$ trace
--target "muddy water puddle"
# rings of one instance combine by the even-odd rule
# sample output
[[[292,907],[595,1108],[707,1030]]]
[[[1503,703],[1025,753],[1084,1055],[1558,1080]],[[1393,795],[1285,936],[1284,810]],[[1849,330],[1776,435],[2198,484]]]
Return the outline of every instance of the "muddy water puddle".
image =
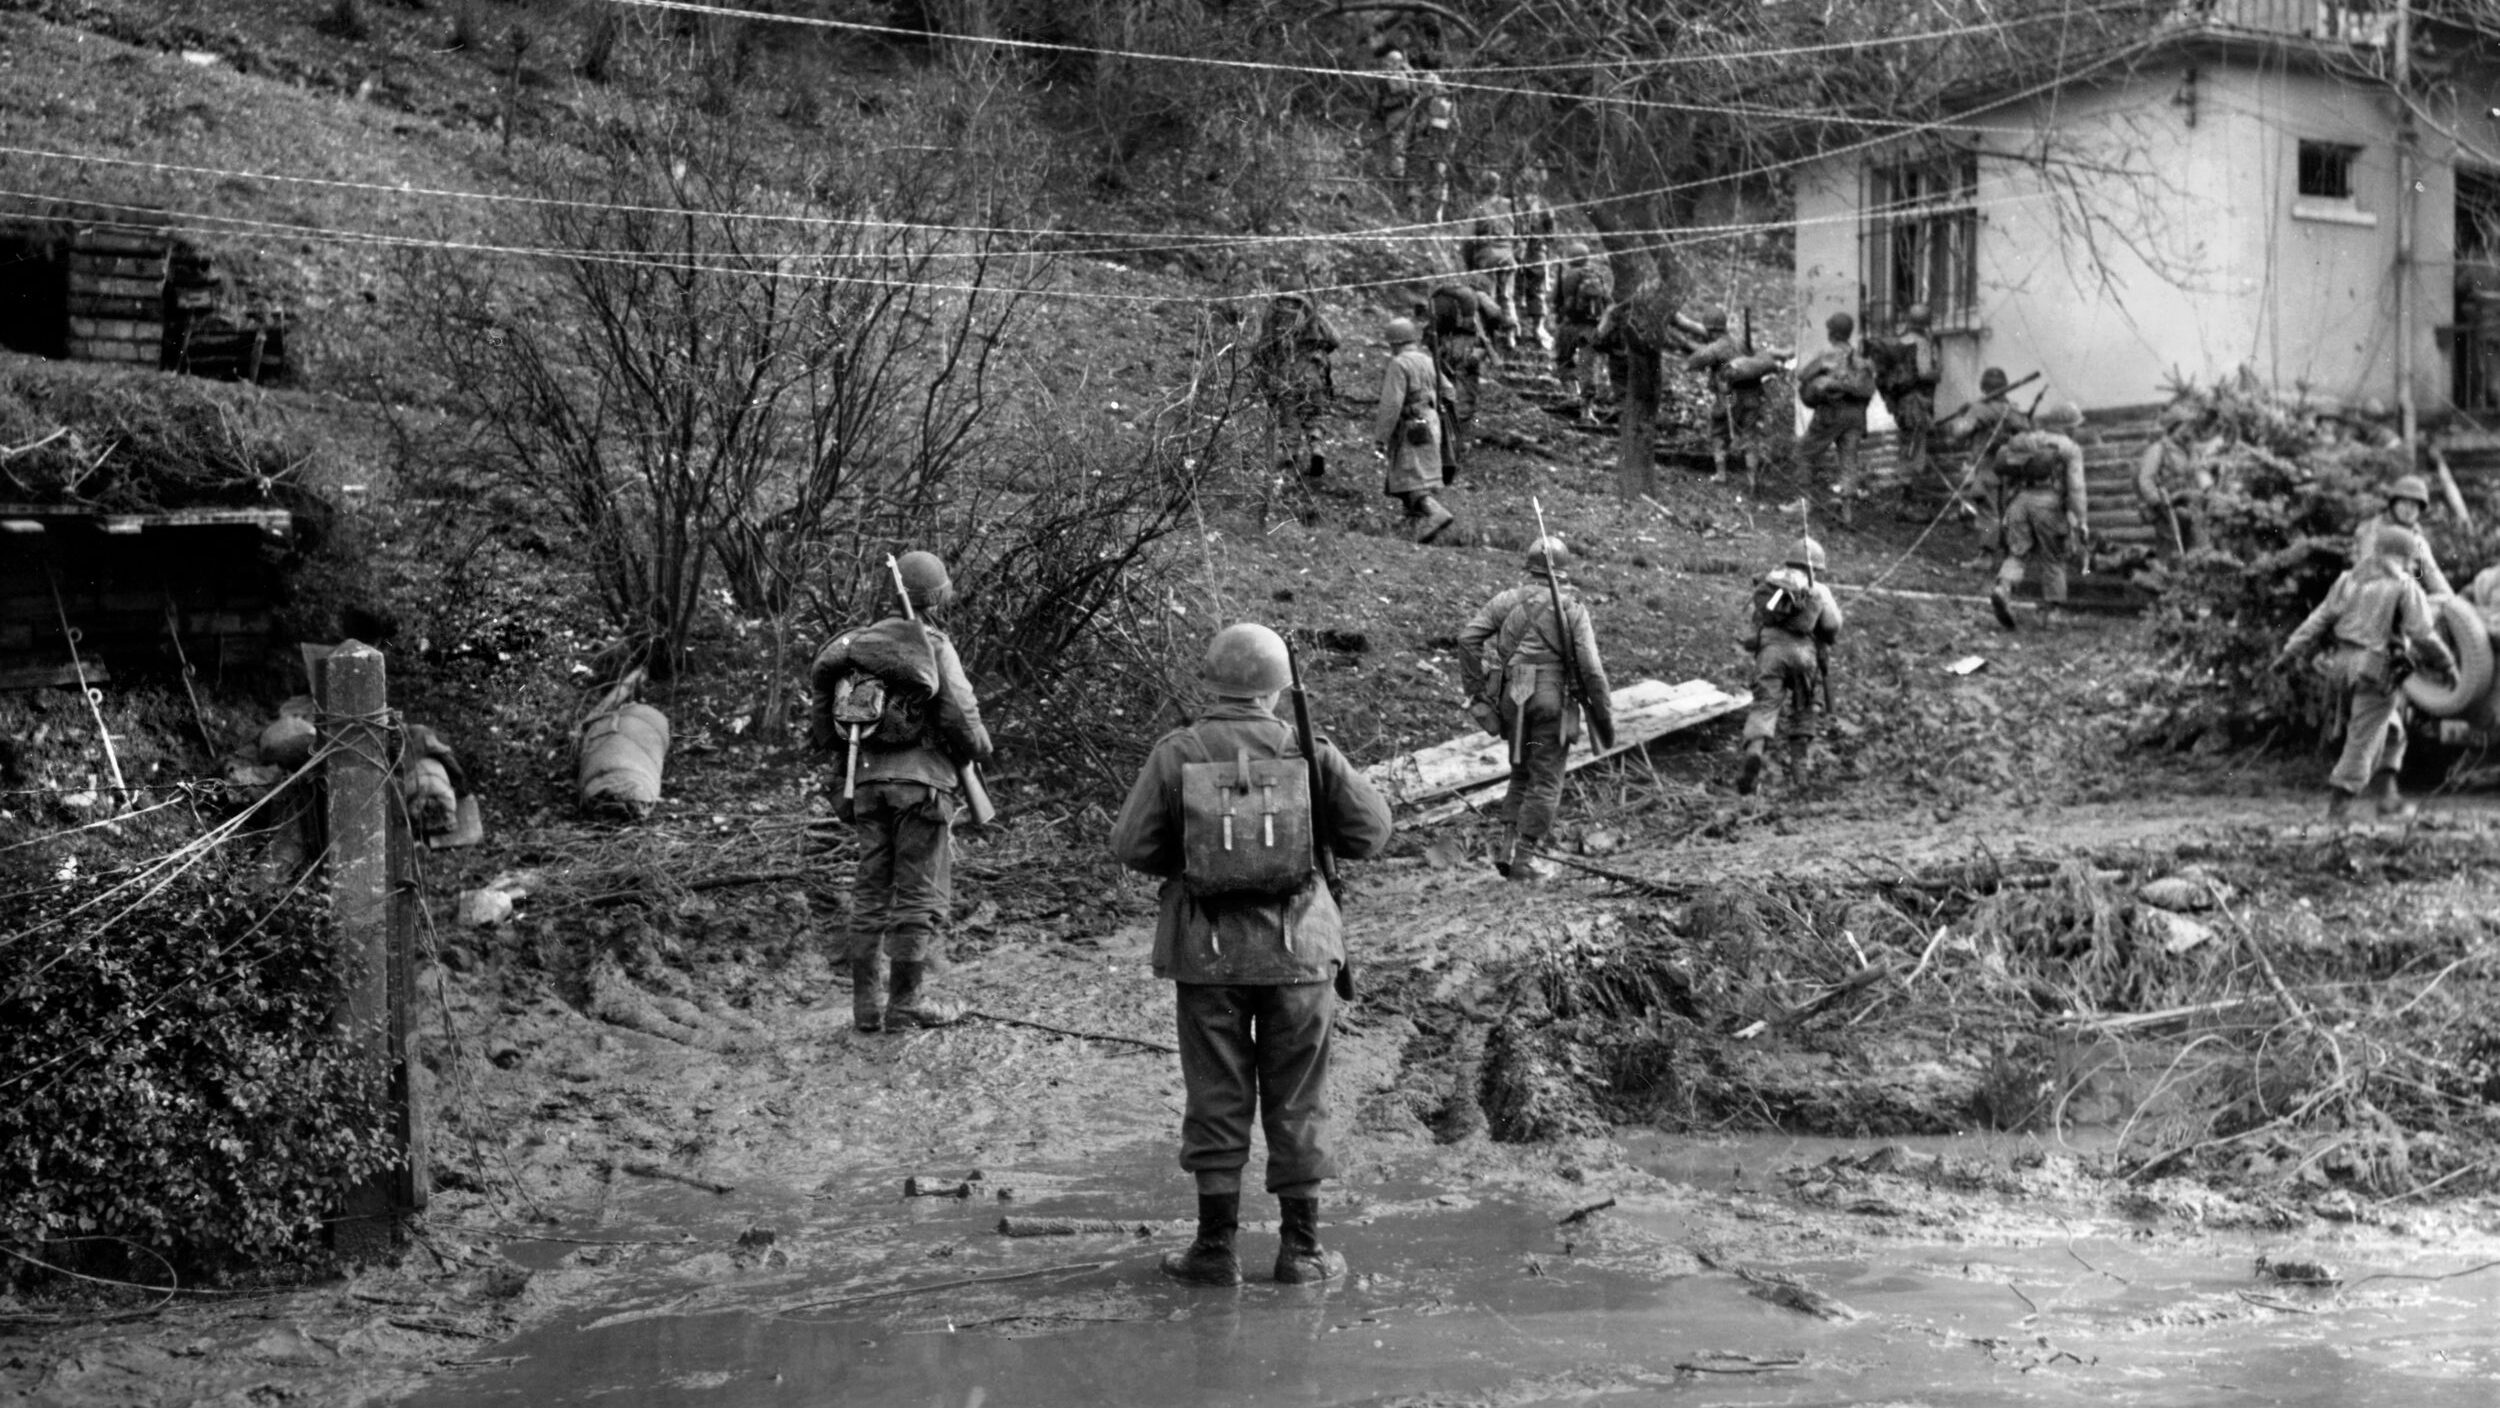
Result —
[[[1986,1235],[1933,1225],[1851,1235],[1849,1218],[1774,1206],[1758,1189],[1770,1171],[1867,1144],[1759,1139],[1636,1144],[1630,1162],[1667,1176],[1570,1225],[1559,1207],[1409,1177],[1351,1184],[1326,1233],[1358,1275],[1327,1290],[1276,1287],[1266,1276],[1273,1231],[1242,1234],[1249,1285],[1230,1292],[1177,1287],[1154,1268],[1180,1236],[1001,1237],[999,1217],[1115,1218],[1190,1206],[1166,1149],[1141,1150],[1092,1170],[985,1171],[973,1197],[896,1201],[899,1173],[767,1195],[651,1192],[597,1231],[616,1242],[697,1237],[702,1252],[655,1246],[592,1274],[552,1242],[511,1249],[583,1292],[558,1319],[479,1354],[484,1366],[438,1382],[411,1404],[779,1405],[784,1404],[1106,1405],[1691,1403],[1698,1404],[2304,1404],[2432,1408],[2500,1404],[2500,1272],[2445,1281],[2358,1280],[2373,1270],[2437,1273],[2473,1264],[2463,1254],[2365,1265],[2353,1251],[2246,1233],[2149,1236],[2123,1225]],[[2337,1261],[2349,1282],[2340,1292],[2259,1282],[2252,1273],[2258,1254]],[[1778,1289],[1741,1273],[1805,1285],[1857,1318],[1826,1319],[1759,1298]],[[1252,1196],[1244,1217],[1272,1217],[1272,1202]],[[1747,1230],[1786,1220],[1778,1236]]]

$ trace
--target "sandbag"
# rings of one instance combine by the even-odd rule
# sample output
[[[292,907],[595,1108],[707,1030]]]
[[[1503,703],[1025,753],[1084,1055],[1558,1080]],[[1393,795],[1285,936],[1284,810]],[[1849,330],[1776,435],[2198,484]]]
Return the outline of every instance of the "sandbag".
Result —
[[[659,709],[646,704],[632,703],[595,717],[583,726],[579,751],[579,788],[584,809],[638,820],[647,816],[660,799],[664,760],[670,735],[669,721]]]
[[[420,757],[409,762],[402,768],[402,792],[412,828],[421,839],[450,833],[458,823],[458,803],[447,768],[441,760],[431,757]]]
[[[2458,717],[2481,699],[2492,686],[2494,667],[2492,641],[2481,613],[2468,601],[2453,595],[2434,601],[2435,626],[2457,660],[2453,677],[2447,680],[2419,670],[2405,677],[2402,691],[2414,705],[2433,718]]]

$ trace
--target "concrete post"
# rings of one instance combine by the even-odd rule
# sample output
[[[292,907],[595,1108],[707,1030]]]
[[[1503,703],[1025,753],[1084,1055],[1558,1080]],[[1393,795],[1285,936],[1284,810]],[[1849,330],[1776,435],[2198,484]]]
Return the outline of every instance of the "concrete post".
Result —
[[[393,1097],[403,1097],[407,1087],[397,1060],[403,1023],[392,1002],[392,905],[389,740],[384,718],[388,694],[384,657],[374,648],[348,640],[318,662],[315,686],[323,744],[330,752],[323,769],[326,869],[339,948],[332,1026],[360,1056],[388,1065]],[[352,1256],[386,1252],[392,1244],[394,1214],[405,1205],[403,1172],[393,1170],[347,1192],[333,1245]],[[404,1154],[406,1125],[400,1109],[390,1117]]]

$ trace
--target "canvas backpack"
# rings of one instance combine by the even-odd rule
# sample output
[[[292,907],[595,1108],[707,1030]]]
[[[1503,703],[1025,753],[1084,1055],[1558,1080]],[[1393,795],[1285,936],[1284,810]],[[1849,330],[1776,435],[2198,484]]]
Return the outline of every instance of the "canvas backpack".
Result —
[[[1308,764],[1298,753],[1270,759],[1253,759],[1241,748],[1231,760],[1214,760],[1197,729],[1185,735],[1198,760],[1183,762],[1181,800],[1184,887],[1200,900],[1248,900],[1284,898],[1302,891],[1315,872]]]
[[[1591,323],[1599,321],[1612,302],[1612,287],[1610,277],[1593,266],[1582,271],[1572,290],[1572,307],[1567,310],[1573,321]]]
[[[1753,622],[1757,629],[1776,629],[1798,636],[1808,636],[1817,622],[1819,606],[1806,575],[1792,567],[1782,566],[1765,574],[1755,587],[1752,599]]]
[[[846,741],[855,735],[860,746],[868,751],[891,752],[922,746],[928,742],[935,695],[935,671],[928,637],[920,626],[894,621],[844,633],[821,653],[814,672],[817,688],[828,698],[829,712]]]
[[[2018,488],[2040,487],[2051,482],[2059,465],[2059,457],[2053,445],[2035,431],[2025,431],[2014,435],[1998,452],[1996,472],[2002,482]]]

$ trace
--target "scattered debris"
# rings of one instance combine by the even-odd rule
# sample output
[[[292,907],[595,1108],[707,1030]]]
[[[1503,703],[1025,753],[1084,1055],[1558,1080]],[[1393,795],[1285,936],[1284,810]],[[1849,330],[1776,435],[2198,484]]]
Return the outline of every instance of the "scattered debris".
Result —
[[[2334,1267],[2322,1262],[2307,1260],[2274,1260],[2261,1253],[2255,1261],[2255,1273],[2261,1279],[2282,1283],[2321,1287],[2332,1287],[2342,1284],[2342,1277]]]
[[[1863,1313],[1828,1295],[1806,1286],[1795,1278],[1777,1273],[1762,1273],[1738,1266],[1735,1273],[1748,1283],[1748,1294],[1768,1303],[1834,1322],[1852,1321],[1864,1318]]]
[[[674,1170],[649,1162],[629,1162],[620,1165],[620,1171],[633,1176],[673,1182],[717,1195],[726,1195],[736,1191],[736,1185],[717,1181]]]
[[[977,1170],[966,1177],[952,1180],[931,1177],[909,1176],[904,1180],[904,1196],[908,1198],[937,1197],[965,1199],[972,1195],[971,1182],[981,1179]]]

